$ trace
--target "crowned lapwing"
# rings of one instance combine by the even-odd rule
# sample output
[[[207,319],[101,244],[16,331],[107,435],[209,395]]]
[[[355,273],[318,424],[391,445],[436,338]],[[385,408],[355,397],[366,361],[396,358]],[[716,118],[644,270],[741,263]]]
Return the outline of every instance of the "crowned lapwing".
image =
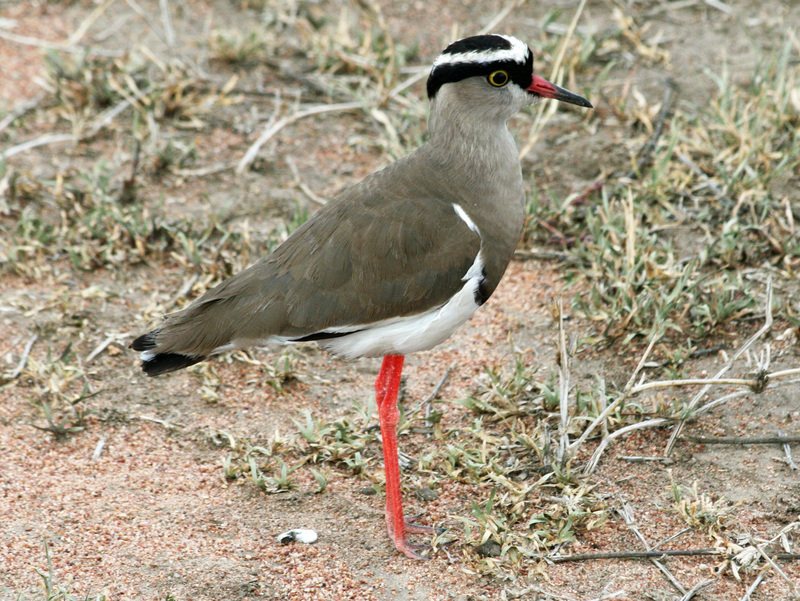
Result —
[[[533,56],[526,43],[506,35],[480,35],[452,42],[435,61],[426,85],[431,105],[428,126],[429,140],[415,151],[341,192],[269,255],[210,290],[181,311],[167,316],[158,328],[134,340],[132,348],[141,352],[143,370],[151,377],[183,368],[223,352],[268,343],[317,342],[322,348],[346,359],[383,356],[383,363],[375,385],[383,442],[386,482],[386,519],[395,547],[410,557],[422,557],[406,539],[406,532],[420,527],[408,524],[403,516],[396,431],[399,414],[396,404],[405,354],[427,350],[446,340],[492,295],[505,271],[521,235],[524,219],[524,187],[517,147],[505,123],[515,113],[546,98],[592,108],[588,101],[533,74]]]

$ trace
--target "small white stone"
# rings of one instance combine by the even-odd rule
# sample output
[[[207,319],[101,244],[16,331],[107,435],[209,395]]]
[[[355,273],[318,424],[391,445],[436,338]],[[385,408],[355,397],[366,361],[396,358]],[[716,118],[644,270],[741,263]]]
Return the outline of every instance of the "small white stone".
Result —
[[[281,534],[277,538],[278,542],[282,544],[287,544],[291,542],[296,541],[307,544],[313,543],[318,539],[318,535],[314,530],[306,529],[294,529]]]

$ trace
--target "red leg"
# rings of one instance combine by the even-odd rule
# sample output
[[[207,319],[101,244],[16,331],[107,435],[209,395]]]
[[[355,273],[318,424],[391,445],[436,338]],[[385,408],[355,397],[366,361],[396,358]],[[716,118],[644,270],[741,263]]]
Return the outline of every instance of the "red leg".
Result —
[[[406,525],[403,512],[400,482],[400,471],[398,459],[397,432],[397,424],[399,420],[399,411],[397,407],[397,400],[404,358],[400,355],[386,355],[383,360],[382,367],[375,384],[378,409],[382,436],[386,483],[386,517],[388,530],[398,550],[413,558],[425,558],[413,550],[413,546],[409,544],[406,538]]]

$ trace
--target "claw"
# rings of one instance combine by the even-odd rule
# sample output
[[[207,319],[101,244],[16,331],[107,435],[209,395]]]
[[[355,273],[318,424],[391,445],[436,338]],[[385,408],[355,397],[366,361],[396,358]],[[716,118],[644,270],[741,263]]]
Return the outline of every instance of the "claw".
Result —
[[[430,556],[427,554],[420,553],[420,551],[432,554],[436,549],[448,547],[457,541],[453,540],[437,543],[435,547],[429,544],[421,544],[411,543],[406,540],[398,540],[393,537],[396,548],[410,558],[424,560],[429,560]]]
[[[395,534],[394,529],[390,522],[389,529],[389,533],[395,544],[396,548],[410,558],[415,559],[427,560],[431,558],[418,551],[428,551],[433,552],[437,548],[442,548],[447,547],[453,544],[455,540],[441,542],[437,543],[435,547],[429,544],[418,544],[409,542],[405,537],[405,533],[425,534],[438,536],[446,532],[447,528],[422,525],[416,524],[416,520],[420,518],[422,514],[404,517],[403,522],[405,526],[405,531],[400,537]]]
[[[428,560],[431,558],[416,551],[429,550],[433,548],[429,545],[409,543],[408,541],[395,541],[396,548],[410,558],[422,560]]]
[[[424,514],[418,514],[411,516],[406,516],[404,519],[406,527],[406,531],[409,532],[423,534],[431,534],[440,535],[446,532],[448,528],[433,526],[428,526],[415,523]]]

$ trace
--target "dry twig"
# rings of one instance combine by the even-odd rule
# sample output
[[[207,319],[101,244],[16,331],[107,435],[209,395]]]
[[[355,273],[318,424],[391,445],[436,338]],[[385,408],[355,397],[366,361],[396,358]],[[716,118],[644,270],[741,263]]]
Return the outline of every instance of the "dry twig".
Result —
[[[791,448],[788,442],[781,442],[782,446],[785,456],[784,460],[791,470],[797,470],[798,468],[797,464],[794,461],[792,455]],[[783,434],[779,430],[779,434],[782,438]],[[800,437],[798,437],[798,438],[800,442]]]
[[[652,160],[652,155],[663,132],[664,125],[668,116],[671,111],[677,96],[677,85],[670,77],[665,82],[665,91],[660,111],[655,121],[653,132],[651,136],[640,150],[637,159],[635,172],[631,171],[624,177],[629,178],[640,175],[643,169],[649,165]]]
[[[37,47],[68,52],[77,52],[105,56],[119,56],[121,51],[110,51],[105,49],[93,48],[90,52],[88,49],[77,46],[78,42],[83,38],[91,27],[116,0],[106,0],[104,3],[96,7],[66,41],[62,42],[50,42],[41,40],[27,36],[22,36],[5,31],[0,28],[0,37],[16,43]]]
[[[570,357],[564,324],[564,318],[563,299],[560,297],[558,307],[558,341],[559,351],[558,364],[559,408],[560,412],[559,431],[559,446],[557,454],[557,459],[563,468],[568,460],[570,447],[569,440],[569,401],[570,379]]]
[[[800,443],[800,436],[786,436],[782,435],[772,436],[750,437],[722,436],[724,437],[707,437],[701,436],[685,435],[682,439],[702,444],[725,444],[738,445],[761,444],[777,444]]]
[[[790,588],[795,599],[800,598],[800,593],[794,583],[782,569],[775,563],[774,559],[767,554],[764,550],[763,547],[774,542],[772,541],[766,541],[765,543],[753,545],[762,557],[777,574],[786,581]]]
[[[773,321],[772,307],[773,293],[771,278],[767,283],[766,299],[765,306],[765,323],[743,346],[738,349],[728,362],[712,379],[718,379],[731,369],[736,360],[750,349],[755,343],[758,340],[771,329]],[[682,431],[685,422],[685,418],[677,424],[665,449],[665,455],[671,454],[675,444]],[[686,409],[686,413],[689,414],[705,395],[712,386],[707,384],[692,398]]]
[[[287,155],[286,160],[294,178],[294,184],[313,202],[321,206],[327,204],[327,200],[317,195],[302,179],[293,157]]]
[[[139,415],[141,416],[135,416],[140,420],[152,422],[163,426],[164,427],[169,430],[177,428],[185,428],[187,425],[176,422],[168,422],[170,421]]]
[[[682,597],[680,601],[689,601],[699,592],[717,581],[714,579],[708,579],[697,584]]]
[[[560,556],[550,556],[546,559],[555,563],[561,563],[594,560],[635,559],[674,557],[705,556],[728,556],[728,553],[715,549],[706,549],[672,550],[609,552],[575,554]],[[796,561],[800,560],[800,553],[778,553],[772,556],[775,559],[783,561]]]
[[[644,546],[646,551],[650,551],[654,550],[641,533],[636,525],[633,508],[630,504],[623,500],[621,503],[621,508],[617,511],[623,518],[626,524],[634,533]],[[687,594],[687,591],[663,563],[654,558],[649,558],[650,562],[658,568],[672,585],[683,595]]]
[[[43,100],[44,96],[39,96],[35,98],[27,100],[16,107],[5,116],[0,122],[0,133],[19,118],[38,107],[38,106]]]
[[[47,134],[35,139],[17,145],[0,152],[0,161],[5,160],[15,155],[34,148],[45,145],[68,142],[72,141],[76,143],[92,138],[115,118],[132,104],[134,101],[147,95],[152,91],[153,87],[151,86],[144,90],[137,92],[135,96],[124,100],[114,107],[100,114],[91,127],[87,132],[78,135],[70,134]]]
[[[235,170],[236,174],[241,174],[245,172],[249,166],[255,159],[261,147],[271,138],[283,128],[299,120],[310,116],[332,112],[341,112],[355,110],[363,107],[362,102],[345,102],[336,104],[314,106],[297,111],[291,115],[274,122],[270,120],[262,133],[259,137],[248,149],[242,158],[238,163]]]
[[[741,601],[750,601],[752,594],[764,579],[768,573],[768,569],[763,569],[754,581],[748,588],[744,596],[742,597]]]
[[[169,0],[159,0],[159,3],[166,42],[169,47],[174,47],[175,43],[175,35],[169,4]]]
[[[417,405],[414,409],[408,412],[408,416],[410,417],[424,408],[426,417],[429,415],[429,409],[432,402],[439,394],[444,385],[445,385],[451,374],[457,366],[457,363],[452,363],[447,369],[445,373],[436,385],[428,397],[427,397]]]
[[[16,379],[23,371],[27,363],[31,351],[34,344],[38,339],[38,334],[34,334],[29,340],[24,348],[19,362],[15,370],[3,379],[10,381]]]
[[[167,46],[171,46],[171,45],[167,36],[158,25],[151,17],[148,11],[141,7],[136,0],[125,0],[129,7],[146,22],[151,29]]]
[[[130,336],[130,334],[124,333],[122,334],[109,334],[85,359],[86,363],[90,363],[113,343],[121,341]]]

